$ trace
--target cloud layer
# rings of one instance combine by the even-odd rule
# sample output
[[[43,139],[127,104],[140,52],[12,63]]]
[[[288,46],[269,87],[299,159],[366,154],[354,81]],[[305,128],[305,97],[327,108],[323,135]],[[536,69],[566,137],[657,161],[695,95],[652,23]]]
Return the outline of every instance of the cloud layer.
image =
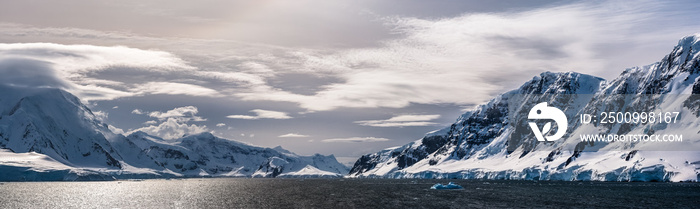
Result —
[[[342,108],[401,108],[413,104],[453,104],[469,106],[481,103],[543,71],[575,71],[607,77],[612,77],[625,67],[648,63],[639,59],[646,57],[656,59],[663,54],[644,54],[651,47],[656,47],[658,40],[676,40],[700,24],[688,20],[696,14],[682,2],[639,1],[632,4],[620,1],[575,3],[522,11],[510,11],[506,13],[467,13],[457,16],[437,19],[395,16],[376,18],[395,33],[394,39],[384,40],[375,46],[348,48],[285,47],[261,44],[247,44],[234,41],[145,37],[126,33],[110,33],[80,29],[58,28],[39,28],[15,24],[3,24],[4,30],[0,35],[13,37],[30,36],[51,36],[114,41],[132,40],[134,44],[155,45],[161,50],[148,50],[119,46],[109,47],[85,45],[68,45],[37,43],[29,44],[0,44],[0,53],[4,58],[5,65],[18,65],[20,59],[29,68],[51,69],[57,79],[45,78],[43,82],[66,88],[87,100],[107,100],[124,97],[164,94],[212,97],[233,97],[247,101],[267,101],[292,102],[309,111],[327,111]],[[273,81],[290,73],[310,75],[292,82],[301,83],[329,78],[329,82],[306,87],[314,91],[301,93],[287,86],[280,86]],[[677,10],[681,6],[687,10]]]
[[[148,116],[151,117],[156,118],[160,120],[165,120],[169,118],[174,118],[181,121],[206,121],[206,119],[200,117],[195,115],[198,113],[198,108],[194,106],[186,106],[184,107],[180,107],[169,110],[165,112],[155,111],[149,113]]]
[[[185,61],[170,53],[161,51],[145,50],[120,46],[109,47],[86,45],[66,45],[46,43],[19,43],[15,44],[0,44],[0,71],[15,75],[7,78],[12,80],[3,83],[21,82],[27,85],[61,88],[71,92],[88,101],[95,100],[110,100],[122,97],[139,96],[153,94],[166,94],[200,96],[221,96],[214,90],[193,84],[183,83],[175,81],[157,82],[139,82],[139,78],[150,73],[163,74],[193,71],[197,68],[188,65]],[[99,74],[113,71],[121,71],[123,75],[131,74],[135,79],[128,82],[107,78],[100,78]]]
[[[232,115],[226,116],[227,118],[236,119],[256,120],[259,119],[289,119],[293,118],[286,113],[285,112],[257,109],[255,109],[250,111],[251,112],[255,114],[256,115]]]
[[[380,47],[360,48],[345,50],[330,54],[301,51],[291,55],[301,61],[302,69],[318,74],[335,76],[344,81],[325,85],[312,95],[300,94],[266,85],[257,86],[246,92],[233,94],[245,100],[293,102],[310,111],[324,111],[347,107],[360,108],[373,108],[380,107],[401,108],[413,104],[433,104],[448,103],[468,106],[481,103],[510,88],[514,88],[534,75],[546,71],[574,71],[606,77],[613,77],[626,67],[648,63],[663,55],[644,55],[641,57],[653,57],[651,61],[637,62],[640,56],[626,55],[637,50],[645,51],[660,39],[671,40],[670,45],[685,34],[677,31],[695,31],[688,26],[699,24],[686,21],[670,21],[681,17],[682,11],[670,16],[662,11],[679,6],[671,3],[644,1],[629,4],[612,0],[611,2],[586,2],[519,12],[466,14],[456,17],[437,19],[424,19],[409,17],[388,17],[383,20],[403,37],[383,42]],[[625,48],[624,53],[610,53]],[[614,59],[616,55],[627,59]]]
[[[373,120],[355,121],[355,123],[365,126],[382,127],[395,127],[418,126],[426,126],[437,125],[437,123],[429,121],[440,118],[440,115],[401,115],[397,116],[384,120]]]
[[[199,122],[206,121],[206,119],[196,115],[199,112],[197,107],[193,106],[187,106],[183,107],[179,107],[163,112],[157,111],[153,111],[149,113],[145,113],[138,109],[133,109],[132,114],[146,114],[152,118],[158,119],[158,121],[153,120],[143,123],[147,126],[131,130],[126,134],[140,131],[166,139],[176,139],[188,135],[200,133],[209,131],[206,125],[201,125],[191,124],[191,122]]]
[[[348,138],[336,138],[320,140],[323,142],[349,142],[353,143],[368,142],[376,142],[389,141],[391,140],[386,138],[372,137],[352,137]]]
[[[294,133],[287,133],[289,134],[284,134],[277,137],[282,138],[302,138],[309,137],[309,135],[306,135]]]

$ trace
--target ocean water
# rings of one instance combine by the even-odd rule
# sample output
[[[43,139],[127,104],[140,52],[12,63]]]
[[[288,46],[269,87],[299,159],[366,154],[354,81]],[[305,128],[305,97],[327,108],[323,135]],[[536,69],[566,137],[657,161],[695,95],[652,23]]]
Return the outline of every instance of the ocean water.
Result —
[[[429,189],[434,183],[447,183],[449,180],[375,179],[254,179],[212,178],[207,179],[157,180],[89,182],[10,182],[0,183],[0,208],[450,208],[537,207],[558,208],[562,207],[611,208],[621,207],[660,208],[700,208],[700,183],[587,182],[507,181],[451,180],[465,187],[461,190],[433,190]]]

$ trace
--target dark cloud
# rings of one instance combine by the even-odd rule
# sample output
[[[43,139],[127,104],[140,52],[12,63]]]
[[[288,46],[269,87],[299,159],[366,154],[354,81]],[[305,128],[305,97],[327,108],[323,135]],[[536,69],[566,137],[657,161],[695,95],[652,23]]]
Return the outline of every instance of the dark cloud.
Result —
[[[0,83],[5,84],[24,87],[48,87],[65,89],[69,89],[71,85],[58,76],[56,72],[51,68],[51,64],[44,61],[31,59],[17,58],[8,58],[4,59],[0,59]]]

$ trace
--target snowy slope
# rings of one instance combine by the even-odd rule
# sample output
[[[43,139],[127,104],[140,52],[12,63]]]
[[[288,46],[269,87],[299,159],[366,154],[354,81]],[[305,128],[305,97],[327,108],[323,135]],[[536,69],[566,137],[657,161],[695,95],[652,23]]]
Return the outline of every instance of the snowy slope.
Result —
[[[282,174],[277,177],[288,178],[336,178],[341,177],[344,175],[337,173],[320,170],[314,166],[308,165],[307,166],[298,171],[295,171]]]
[[[462,115],[449,127],[429,133],[421,139],[403,146],[365,155],[359,158],[349,173],[353,177],[431,178],[541,179],[554,180],[655,181],[697,181],[700,173],[697,167],[700,163],[700,109],[700,80],[700,54],[700,34],[681,39],[673,51],[659,62],[651,65],[627,69],[617,78],[609,82],[596,77],[575,73],[543,73],[524,84],[519,88],[500,95],[488,102]],[[568,116],[605,111],[629,112],[636,111],[680,111],[682,116],[676,124],[579,124],[574,117],[569,117],[569,132],[556,142],[538,143],[526,122],[531,107],[541,102],[547,102],[549,106],[560,107]],[[635,143],[581,142],[578,135],[585,134],[684,134],[684,143],[665,143],[641,142]]]
[[[106,137],[105,133],[111,133],[108,129],[107,125],[99,121],[95,115],[76,97],[62,90],[46,88],[36,88],[16,87],[0,85],[0,111],[0,148],[8,149],[18,153],[33,152],[41,153],[69,166],[82,167],[91,167],[117,169],[122,167],[120,160]]]
[[[274,149],[257,147],[203,133],[174,140],[165,140],[139,132],[126,136],[111,132],[107,124],[102,123],[95,114],[76,97],[62,90],[49,88],[0,85],[0,127],[0,172],[0,180],[59,180],[133,178],[182,177],[213,176],[252,177],[275,177],[287,173],[294,173],[293,176],[332,176],[328,173],[343,174],[348,173],[348,168],[337,162],[334,156],[315,155],[311,156],[300,156],[285,150],[280,147]]]
[[[300,156],[285,150],[280,147],[274,149],[257,147],[217,137],[209,133],[203,133],[184,137],[179,139],[166,141],[157,137],[150,136],[142,132],[136,132],[125,138],[118,147],[136,146],[138,149],[117,149],[127,151],[140,150],[139,153],[125,153],[121,155],[153,160],[143,160],[147,162],[153,162],[162,168],[187,176],[229,176],[262,177],[276,177],[283,173],[299,171],[308,166],[317,167],[325,172],[342,173],[347,173],[347,168],[338,162],[335,157],[318,155],[312,156]]]
[[[46,181],[79,180],[110,180],[114,178],[112,176],[93,171],[71,167],[57,161],[45,155],[33,152],[25,153],[17,153],[4,149],[0,149],[0,178],[3,181],[37,181],[41,180]]]

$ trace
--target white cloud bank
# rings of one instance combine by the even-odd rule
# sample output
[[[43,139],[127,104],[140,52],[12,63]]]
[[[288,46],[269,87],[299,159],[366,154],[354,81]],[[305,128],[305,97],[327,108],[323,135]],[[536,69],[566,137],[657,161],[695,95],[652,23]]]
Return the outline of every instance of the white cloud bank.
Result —
[[[305,135],[296,133],[287,133],[289,134],[284,134],[277,137],[282,138],[302,138],[309,137],[309,135]]]
[[[354,143],[367,142],[374,142],[389,141],[391,140],[386,138],[372,137],[352,137],[348,138],[336,138],[320,140],[323,142],[350,142]]]
[[[122,97],[165,94],[212,97],[230,97],[252,101],[269,101],[292,102],[309,111],[327,111],[339,108],[373,108],[380,107],[401,108],[413,104],[435,104],[444,103],[468,106],[481,103],[543,71],[576,71],[605,77],[617,74],[625,67],[650,63],[668,51],[649,53],[659,45],[668,46],[684,35],[696,32],[698,28],[696,6],[679,4],[674,2],[642,1],[631,3],[624,1],[595,1],[569,4],[525,11],[511,11],[507,13],[469,13],[455,17],[436,19],[425,19],[410,17],[386,17],[381,19],[401,37],[385,41],[377,47],[332,49],[290,48],[260,44],[242,44],[234,41],[218,40],[174,39],[144,37],[132,34],[117,34],[81,29],[59,28],[39,28],[24,25],[4,24],[0,35],[13,37],[28,36],[42,37],[47,36],[81,38],[92,41],[103,40],[108,43],[131,41],[136,44],[153,45],[170,52],[140,49],[118,46],[112,47],[39,43],[27,44],[0,44],[0,66],[27,62],[26,68],[47,68],[45,84],[66,88],[85,100],[107,100]],[[319,85],[315,92],[303,94],[275,86],[271,79],[289,72],[335,78],[333,82]],[[189,77],[136,82],[93,76],[98,73],[115,68],[122,68],[143,73],[142,77],[177,74]],[[265,117],[252,115],[233,115],[240,119],[256,119]],[[24,77],[36,77],[24,73]]]
[[[0,83],[6,84],[63,88],[85,100],[101,100],[157,94],[182,95],[177,98],[198,97],[218,97],[253,101],[261,103],[269,101],[292,102],[309,111],[328,111],[345,108],[405,107],[412,104],[434,104],[443,103],[467,106],[484,102],[505,90],[513,88],[542,71],[576,71],[610,78],[626,67],[648,64],[664,56],[681,36],[699,32],[700,4],[692,2],[657,1],[613,1],[583,1],[579,3],[559,2],[558,6],[525,11],[519,10],[502,13],[471,13],[445,18],[386,17],[382,20],[394,30],[397,38],[369,46],[352,48],[352,43],[340,48],[323,48],[323,44],[301,45],[291,48],[226,40],[201,40],[171,37],[147,37],[121,32],[109,32],[62,27],[76,24],[48,27],[0,23],[0,42],[34,42],[38,40],[65,43],[82,43],[95,45],[67,45],[42,43],[24,44],[0,44]],[[183,122],[175,118],[151,118],[141,130],[167,137],[175,137],[207,129],[193,121]],[[333,78],[327,83],[314,83],[309,92],[299,93],[276,82],[286,73],[304,74],[311,78]],[[370,126],[389,127],[431,124],[431,120],[404,121],[397,118],[374,120],[367,118],[355,124]],[[187,32],[217,34],[222,31],[244,32],[232,24],[206,27],[197,25],[196,29]],[[267,115],[254,112],[249,115],[233,115],[239,119],[292,118],[285,113]],[[329,142],[349,142],[382,141],[383,138],[354,137],[325,140]],[[304,37],[310,27],[297,28],[286,19],[278,31],[293,30]],[[347,36],[362,38],[377,31],[348,30]],[[333,31],[346,31],[343,23],[326,26]],[[277,39],[281,33],[259,34]],[[333,10],[318,10],[333,17]],[[130,47],[105,47],[126,43]],[[52,24],[39,19],[40,25]],[[166,36],[178,35],[183,33],[170,33]],[[99,20],[102,29],[108,30]],[[153,101],[162,104],[169,101]]]
[[[172,81],[135,82],[129,83],[105,78],[95,77],[95,75],[108,70],[127,71],[146,73],[197,72],[201,74],[207,72],[199,72],[193,67],[175,55],[167,52],[132,48],[121,46],[66,45],[47,43],[15,43],[11,44],[0,44],[0,73],[14,75],[1,82],[5,84],[26,83],[22,85],[35,87],[39,86],[61,88],[75,94],[83,100],[110,100],[122,97],[139,96],[154,94],[164,94],[215,97],[222,96],[218,91],[195,84]]]
[[[193,134],[210,131],[209,130],[206,125],[188,124],[191,122],[197,122],[206,121],[206,119],[196,115],[199,112],[197,107],[193,106],[187,106],[183,107],[178,107],[164,112],[156,111],[145,113],[137,109],[135,109],[132,113],[137,112],[140,114],[147,114],[149,117],[158,119],[158,121],[152,120],[144,123],[146,126],[129,131],[128,134],[138,131],[142,131],[146,133],[160,137],[164,139],[174,139]]]
[[[502,13],[479,13],[439,19],[424,19],[409,17],[392,17],[384,20],[404,37],[384,42],[381,47],[342,50],[331,54],[300,50],[289,53],[302,64],[302,69],[316,74],[336,76],[343,81],[322,86],[321,90],[312,95],[300,94],[266,85],[252,87],[249,92],[234,93],[245,100],[293,102],[310,111],[325,111],[343,107],[364,108],[386,107],[395,108],[405,107],[413,103],[424,104],[448,103],[466,106],[483,103],[495,95],[518,85],[543,71],[567,72],[573,71],[608,77],[617,75],[626,67],[645,64],[655,61],[667,51],[651,54],[645,50],[655,47],[661,40],[669,41],[664,49],[668,48],[684,35],[682,31],[695,31],[698,25],[683,17],[692,13],[677,12],[676,5],[652,1],[642,1],[631,4],[623,1],[587,2],[531,10]],[[673,15],[665,14],[667,9],[678,13]],[[652,57],[648,60],[643,60],[639,57]]]
[[[429,121],[434,120],[440,118],[440,115],[399,115],[401,116],[396,116],[389,119],[383,120],[373,120],[355,121],[355,123],[365,126],[382,127],[395,127],[418,126],[424,126],[439,125],[437,123]]]
[[[165,112],[155,111],[148,113],[148,116],[151,117],[156,118],[160,120],[164,120],[170,118],[174,118],[180,121],[206,121],[206,119],[195,115],[199,112],[197,107],[193,106],[187,106],[183,107],[179,107]]]
[[[256,114],[254,115],[232,115],[226,116],[227,118],[238,119],[256,120],[259,119],[289,119],[293,118],[286,113],[284,112],[258,109],[254,109],[254,110],[249,111]]]

